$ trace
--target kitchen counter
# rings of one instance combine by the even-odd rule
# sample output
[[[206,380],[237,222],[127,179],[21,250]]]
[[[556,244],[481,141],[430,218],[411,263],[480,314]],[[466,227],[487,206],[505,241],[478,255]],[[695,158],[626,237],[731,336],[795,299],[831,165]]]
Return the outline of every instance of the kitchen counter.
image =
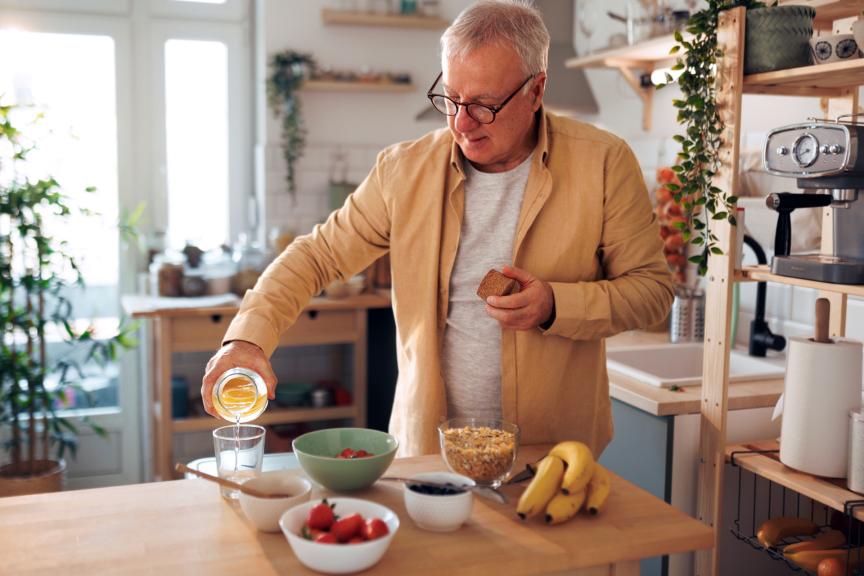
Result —
[[[236,575],[314,574],[300,565],[282,534],[259,533],[246,521],[238,506],[220,498],[217,485],[195,479],[6,498],[0,500],[0,539],[4,544],[3,572],[13,574],[187,574]],[[711,547],[713,542],[713,530],[615,475],[608,505],[597,517],[582,516],[558,526],[548,526],[538,521],[520,522],[513,511],[522,486],[505,487],[512,503],[503,505],[476,498],[470,521],[456,533],[444,534],[426,532],[416,528],[403,506],[402,486],[379,482],[370,489],[352,495],[386,504],[400,516],[401,526],[384,559],[367,574],[397,575],[520,574],[563,573],[578,575],[638,575],[640,558]],[[396,460],[388,472],[400,476],[445,468],[440,456],[435,455]],[[527,446],[520,451],[518,466],[543,456],[549,446]],[[319,490],[313,497],[327,494]]]
[[[611,397],[655,416],[671,416],[685,414],[696,414],[700,412],[701,386],[687,386],[675,391],[642,383],[637,380],[610,372],[609,379]],[[773,407],[783,392],[784,380],[779,378],[770,380],[730,383],[728,390],[728,409],[731,411],[758,408]],[[659,333],[639,331],[633,331],[620,334],[608,339],[606,343],[607,349],[618,347],[655,344],[668,342],[668,333],[663,332]]]

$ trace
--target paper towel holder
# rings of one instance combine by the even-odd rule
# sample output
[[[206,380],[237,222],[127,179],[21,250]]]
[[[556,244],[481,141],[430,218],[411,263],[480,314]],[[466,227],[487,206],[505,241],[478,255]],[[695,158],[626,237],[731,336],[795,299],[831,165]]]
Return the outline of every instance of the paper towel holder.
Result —
[[[830,304],[830,301],[826,298],[817,298],[815,305],[815,314],[814,337],[814,341],[818,343],[833,343],[833,340],[829,338]]]

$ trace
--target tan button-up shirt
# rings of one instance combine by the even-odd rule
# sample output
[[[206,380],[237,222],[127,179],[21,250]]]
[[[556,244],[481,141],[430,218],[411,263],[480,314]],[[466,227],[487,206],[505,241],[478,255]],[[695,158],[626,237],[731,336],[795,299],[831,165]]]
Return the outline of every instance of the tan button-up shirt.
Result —
[[[613,437],[604,338],[625,330],[646,327],[665,318],[673,297],[671,276],[662,253],[662,242],[640,169],[629,147],[621,139],[591,126],[541,111],[537,146],[523,200],[513,246],[512,264],[552,284],[557,316],[549,330],[502,331],[501,392],[503,418],[520,425],[523,444],[575,439],[586,442],[598,455]],[[389,430],[400,440],[400,456],[437,452],[437,425],[447,414],[440,351],[448,308],[450,278],[458,246],[464,205],[463,158],[448,129],[441,129],[414,141],[394,145],[381,152],[372,171],[341,208],[308,235],[300,237],[279,256],[247,294],[224,339],[254,342],[270,356],[276,347],[280,333],[291,326],[308,300],[336,278],[349,279],[389,250],[392,267],[392,301],[397,330],[398,379]]]

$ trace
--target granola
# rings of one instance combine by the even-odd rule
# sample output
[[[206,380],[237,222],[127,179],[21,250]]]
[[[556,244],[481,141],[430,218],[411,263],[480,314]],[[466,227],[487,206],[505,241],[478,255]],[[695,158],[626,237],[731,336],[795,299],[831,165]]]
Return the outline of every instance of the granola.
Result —
[[[488,484],[502,479],[511,469],[516,455],[516,438],[512,432],[486,427],[466,427],[443,429],[443,446],[445,458],[454,472],[467,476],[479,484]]]

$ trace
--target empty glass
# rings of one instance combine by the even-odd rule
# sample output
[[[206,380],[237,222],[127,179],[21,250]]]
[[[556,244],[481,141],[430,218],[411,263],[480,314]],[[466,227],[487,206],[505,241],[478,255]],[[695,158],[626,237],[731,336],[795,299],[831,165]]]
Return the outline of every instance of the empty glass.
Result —
[[[259,474],[261,469],[264,450],[265,429],[261,426],[248,424],[238,424],[221,427],[213,431],[214,447],[218,476],[240,483]],[[221,487],[222,496],[229,499],[239,499],[239,491]]]

